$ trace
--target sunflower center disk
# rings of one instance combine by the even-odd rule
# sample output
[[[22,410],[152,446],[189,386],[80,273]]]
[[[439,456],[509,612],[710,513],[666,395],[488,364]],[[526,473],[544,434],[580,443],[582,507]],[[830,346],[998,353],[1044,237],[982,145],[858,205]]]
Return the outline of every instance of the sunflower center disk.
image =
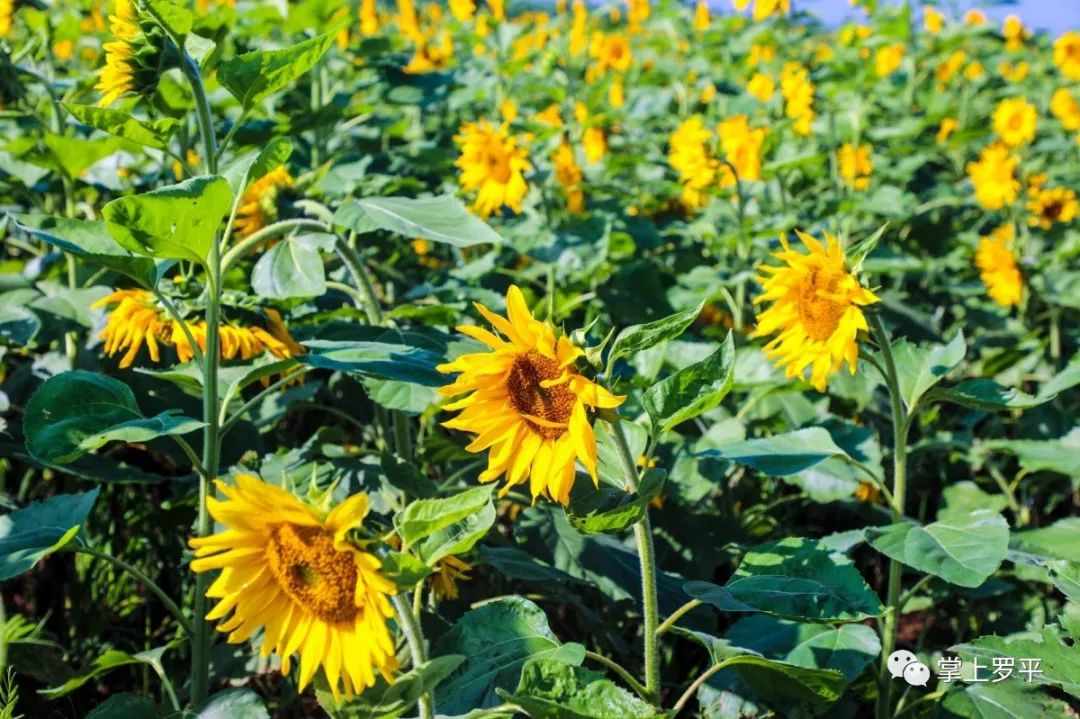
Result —
[[[357,612],[354,597],[357,580],[357,569],[351,553],[337,550],[330,535],[320,528],[283,524],[273,529],[267,549],[268,566],[283,591],[295,602],[326,622],[347,622],[353,620]]]
[[[818,269],[811,272],[800,289],[797,304],[798,314],[810,338],[816,341],[827,341],[838,327],[847,305],[830,298],[830,294],[834,296],[843,277],[842,273],[825,269]]]
[[[487,168],[488,175],[492,177],[500,183],[505,183],[509,181],[511,173],[510,163],[507,154],[498,142],[493,139],[489,142],[484,154],[484,161]]]
[[[516,357],[507,378],[507,389],[512,407],[520,414],[535,417],[560,426],[549,426],[525,419],[527,426],[535,433],[547,439],[556,439],[565,432],[577,397],[565,383],[547,387],[541,386],[542,381],[558,379],[563,373],[557,362],[534,350]]]

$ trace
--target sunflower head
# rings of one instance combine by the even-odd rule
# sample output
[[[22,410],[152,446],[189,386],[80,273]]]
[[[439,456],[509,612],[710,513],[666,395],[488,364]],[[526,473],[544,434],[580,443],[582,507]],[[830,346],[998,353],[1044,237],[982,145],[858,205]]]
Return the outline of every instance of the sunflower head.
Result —
[[[873,169],[869,145],[854,145],[846,142],[839,150],[837,154],[839,173],[845,184],[854,189],[860,191],[865,190],[869,187],[871,174]]]
[[[1000,227],[988,236],[981,237],[975,253],[974,261],[989,295],[994,302],[1006,308],[1019,304],[1023,296],[1024,282],[1017,264],[1016,257],[1011,247],[1015,232],[1011,223]]]
[[[466,123],[454,139],[462,151],[455,164],[461,170],[460,183],[465,191],[477,191],[473,209],[484,218],[505,206],[516,212],[521,212],[524,198],[528,188],[523,173],[533,170],[525,149],[518,146],[518,139],[511,135],[505,125],[497,128],[482,120],[476,123]]]
[[[992,121],[994,130],[1004,144],[1010,147],[1016,147],[1029,143],[1034,139],[1037,120],[1037,109],[1023,98],[1003,99],[994,110]]]
[[[977,201],[983,208],[993,210],[1010,205],[1017,199],[1020,184],[1015,175],[1019,159],[1008,147],[1000,143],[993,143],[982,150],[978,160],[967,164],[967,171],[974,187]]]
[[[567,504],[576,473],[576,460],[580,460],[594,482],[598,482],[596,439],[589,416],[592,411],[617,407],[626,399],[615,395],[579,373],[576,363],[585,353],[566,336],[533,317],[519,288],[511,286],[506,297],[507,317],[501,317],[479,303],[476,307],[496,332],[470,325],[458,327],[460,332],[487,345],[489,351],[466,354],[437,368],[444,373],[459,373],[454,381],[439,391],[445,397],[461,397],[445,406],[447,410],[462,410],[456,417],[443,425],[477,435],[466,449],[474,453],[489,450],[488,467],[477,479],[487,483],[505,477],[503,495],[513,486],[529,481],[532,497],[545,496]]]
[[[221,621],[217,630],[228,634],[229,643],[245,642],[262,628],[261,656],[279,655],[283,674],[289,672],[294,655],[300,655],[299,688],[303,690],[321,667],[335,696],[350,696],[374,684],[376,671],[389,682],[397,665],[393,642],[387,622],[394,614],[388,597],[397,592],[394,583],[380,573],[381,561],[348,541],[348,533],[360,527],[369,505],[365,494],[353,495],[325,514],[284,489],[247,474],[239,474],[234,485],[215,481],[222,499],[208,498],[209,514],[226,529],[214,535],[189,540],[196,556],[191,565],[194,572],[220,571],[206,595],[217,602],[206,618]]]
[[[1079,208],[1076,194],[1072,189],[1066,188],[1035,189],[1028,204],[1030,214],[1029,225],[1046,230],[1050,229],[1055,223],[1069,223],[1075,219]]]
[[[234,226],[237,236],[244,238],[277,221],[286,218],[295,198],[290,190],[295,184],[295,180],[284,166],[280,166],[250,184],[243,194],[237,210]]]
[[[175,52],[167,51],[168,44],[162,30],[150,18],[144,18],[134,0],[113,0],[113,12],[109,18],[109,24],[114,40],[104,44],[105,64],[95,87],[101,94],[98,105],[107,107],[122,97],[130,94],[147,95],[153,91],[162,72],[178,65],[179,60]]]
[[[856,370],[858,354],[857,334],[860,330],[867,331],[868,327],[862,307],[879,301],[872,291],[862,286],[856,276],[847,269],[844,252],[836,238],[826,233],[825,244],[802,232],[796,232],[810,253],[806,254],[789,248],[786,239],[781,238],[782,250],[773,254],[784,264],[777,266],[761,266],[763,276],[759,278],[764,291],[754,300],[755,304],[767,302],[771,305],[760,314],[753,336],[777,335],[765,347],[766,354],[784,368],[788,378],[801,377],[809,367],[811,384],[819,391],[825,391],[828,376],[839,370],[846,360],[852,373]]]
[[[1053,55],[1054,61],[1064,77],[1072,81],[1080,80],[1080,33],[1070,29],[1056,39],[1053,46]]]
[[[431,578],[431,587],[436,596],[440,599],[456,600],[459,595],[457,583],[461,581],[467,581],[471,579],[469,573],[473,568],[470,564],[454,556],[447,556],[438,562],[435,568],[435,572]]]

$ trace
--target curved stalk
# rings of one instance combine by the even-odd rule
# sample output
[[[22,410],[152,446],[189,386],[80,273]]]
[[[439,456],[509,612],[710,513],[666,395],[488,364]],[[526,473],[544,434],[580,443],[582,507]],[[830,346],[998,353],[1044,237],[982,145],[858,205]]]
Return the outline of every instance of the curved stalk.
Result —
[[[659,622],[655,559],[655,551],[647,506],[644,515],[640,521],[634,525],[634,533],[638,551],[641,570],[642,586],[645,677],[645,686],[649,699],[657,704],[660,697],[660,661],[657,630]],[[638,472],[621,424],[618,420],[610,423],[623,472],[627,482],[627,491],[632,491],[638,487]]]
[[[228,270],[234,262],[250,249],[273,236],[294,228],[300,228],[304,227],[329,232],[332,228],[324,223],[316,220],[301,218],[284,220],[268,225],[253,233],[239,242],[225,253],[221,260],[221,270],[222,274]]]
[[[585,650],[585,657],[609,669],[619,676],[637,694],[644,699],[648,700],[649,696],[645,687],[640,684],[626,669],[612,660],[593,651]]]
[[[413,614],[410,600],[406,593],[394,595],[391,599],[395,610],[398,623],[405,635],[412,659],[413,669],[426,661],[426,653],[418,620]],[[419,702],[420,719],[431,719],[435,716],[434,701],[431,693],[427,692],[420,697]]]
[[[720,662],[712,666],[697,678],[678,699],[672,710],[671,715],[676,717],[691,699],[699,688],[711,677],[734,662],[739,657],[733,657]]]
[[[661,636],[673,627],[684,615],[703,604],[701,600],[697,599],[693,599],[680,607],[674,612],[661,624],[657,627],[656,632],[657,637]]]

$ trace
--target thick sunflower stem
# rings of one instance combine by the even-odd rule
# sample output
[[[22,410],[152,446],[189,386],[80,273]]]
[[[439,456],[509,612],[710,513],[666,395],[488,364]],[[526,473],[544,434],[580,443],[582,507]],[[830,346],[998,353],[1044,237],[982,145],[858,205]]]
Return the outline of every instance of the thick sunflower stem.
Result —
[[[906,452],[908,416],[904,408],[899,385],[898,373],[886,330],[879,314],[870,312],[871,329],[881,350],[884,361],[885,379],[890,396],[894,439],[894,452],[893,483],[891,509],[894,522],[902,521],[905,506],[906,490]],[[877,719],[891,719],[893,712],[892,702],[893,686],[887,663],[888,658],[895,648],[899,613],[901,609],[901,563],[890,559],[885,615],[881,631],[881,642],[882,648],[878,698],[876,715]]]
[[[660,662],[658,629],[659,623],[655,553],[650,520],[647,507],[642,519],[633,526],[640,561],[642,584],[645,678],[645,687],[649,700],[658,705],[660,698]],[[610,422],[623,473],[627,482],[627,491],[634,491],[639,483],[638,473],[634,459],[631,454],[625,433],[620,422]]]
[[[412,665],[414,669],[426,661],[426,652],[423,638],[418,619],[413,613],[408,593],[394,595],[391,599],[396,613],[397,623],[405,635],[412,659]],[[418,702],[421,719],[431,719],[435,716],[434,699],[430,692],[422,694]]]

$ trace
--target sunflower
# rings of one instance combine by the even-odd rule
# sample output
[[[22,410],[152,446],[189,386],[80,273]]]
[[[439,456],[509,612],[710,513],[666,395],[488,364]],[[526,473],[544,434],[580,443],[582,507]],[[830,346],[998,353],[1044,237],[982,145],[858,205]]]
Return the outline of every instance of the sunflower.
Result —
[[[934,35],[938,34],[942,31],[944,22],[944,15],[931,6],[928,5],[923,7],[923,11],[924,27],[927,32]]]
[[[935,77],[938,82],[943,85],[953,78],[961,69],[967,61],[967,54],[962,50],[955,50],[946,60],[937,65],[935,69]]]
[[[846,142],[838,151],[837,156],[839,173],[845,184],[858,191],[866,190],[869,186],[873,166],[870,153],[870,147],[866,145],[854,145]]]
[[[771,99],[775,91],[775,81],[767,75],[756,71],[747,84],[747,91],[761,102],[766,102]]]
[[[1006,17],[1003,23],[1002,34],[1006,42],[1006,48],[1011,51],[1018,50],[1022,48],[1026,39],[1030,34],[1029,30],[1024,26],[1022,21],[1018,16],[1013,14]]]
[[[1037,112],[1035,107],[1023,98],[1012,98],[1003,100],[998,104],[993,113],[992,123],[994,131],[1008,147],[1016,147],[1029,143],[1034,139],[1037,120]]]
[[[403,71],[408,74],[422,74],[439,71],[447,68],[453,58],[453,43],[448,33],[444,31],[438,34],[437,38],[427,39],[417,45],[415,53]]]
[[[787,62],[782,69],[780,77],[781,91],[785,101],[785,116],[793,120],[793,130],[798,134],[804,136],[810,135],[812,131],[812,124],[815,114],[813,107],[813,97],[817,86],[809,80],[809,71],[797,62]]]
[[[175,58],[165,52],[163,32],[152,22],[144,23],[133,0],[114,0],[113,12],[109,17],[110,30],[115,39],[103,45],[105,53],[105,63],[95,88],[102,95],[98,103],[100,107],[107,107],[123,96],[133,93],[146,93],[152,90],[161,74],[175,65]]]
[[[847,270],[844,252],[837,240],[826,232],[826,246],[808,234],[796,232],[810,252],[806,254],[791,249],[781,236],[782,250],[773,254],[784,266],[761,266],[765,275],[759,278],[764,290],[753,303],[771,302],[771,306],[759,315],[757,326],[752,336],[759,337],[780,333],[765,346],[766,354],[784,368],[787,378],[801,377],[808,366],[811,370],[811,384],[819,391],[825,391],[827,376],[838,371],[846,359],[852,374],[856,371],[858,355],[857,333],[869,328],[861,307],[880,301],[871,291],[863,287],[855,275]]]
[[[716,130],[727,164],[720,166],[720,185],[726,187],[736,186],[736,174],[739,181],[757,181],[761,179],[761,149],[767,134],[765,128],[751,128],[747,116],[737,115],[720,122]]]
[[[878,77],[883,78],[890,76],[900,67],[905,53],[905,45],[898,43],[880,47],[875,54],[875,72]]]
[[[603,129],[596,127],[589,127],[584,130],[582,137],[582,143],[587,161],[591,164],[596,164],[603,160],[605,154],[607,149],[607,141]]]
[[[704,0],[697,0],[694,11],[693,24],[694,31],[703,32],[709,28],[710,22],[710,13],[708,3]]]
[[[557,147],[552,156],[552,161],[556,182],[562,186],[566,198],[568,211],[572,214],[579,214],[585,210],[585,197],[580,185],[583,178],[583,173],[576,160],[573,147],[564,139]]]
[[[9,36],[14,28],[14,13],[15,7],[14,0],[0,0],[0,37]]]
[[[361,0],[359,14],[361,30],[361,34],[366,37],[370,37],[376,35],[380,29],[380,23],[378,11],[377,0]]]
[[[1080,106],[1070,91],[1063,87],[1055,90],[1052,97],[1050,107],[1051,111],[1058,119],[1066,130],[1073,131],[1080,129]]]
[[[713,134],[705,127],[701,117],[695,116],[682,122],[670,136],[668,157],[669,165],[679,173],[679,181],[682,185],[682,203],[686,208],[695,209],[704,206],[707,198],[704,191],[715,182],[719,169],[719,162],[711,155],[707,146],[713,139]]]
[[[1080,80],[1080,33],[1070,29],[1056,39],[1053,46],[1053,54],[1054,62],[1067,79],[1075,81]]]
[[[598,73],[602,73],[609,69],[625,73],[630,67],[633,57],[629,42],[626,37],[618,33],[609,33],[595,32],[592,38],[590,46],[590,55],[596,60]]]
[[[435,572],[431,578],[431,587],[436,596],[441,599],[457,600],[459,594],[457,581],[467,581],[471,579],[469,573],[473,568],[470,564],[454,556],[447,556],[438,562],[435,568]]]
[[[237,236],[243,238],[251,235],[277,220],[279,213],[279,198],[283,189],[294,186],[295,181],[284,166],[279,166],[249,185],[243,194],[235,216],[234,227]]]
[[[130,367],[141,348],[145,344],[152,360],[160,362],[160,343],[170,344],[172,322],[165,317],[159,308],[152,293],[146,290],[116,290],[90,305],[93,310],[112,306],[106,324],[99,337],[104,340],[104,352],[111,357],[122,351],[126,351],[119,364],[120,369]]]
[[[1013,225],[1002,225],[990,235],[981,237],[975,253],[974,262],[991,299],[1001,306],[1008,308],[1018,304],[1022,298],[1024,282],[1018,267],[1015,255],[1011,247],[1014,236]]]
[[[935,139],[938,144],[944,144],[955,130],[957,127],[957,122],[955,118],[947,117],[941,120]]]
[[[465,123],[454,140],[461,147],[461,154],[455,164],[461,171],[460,180],[463,190],[478,192],[472,208],[485,219],[504,205],[519,214],[522,210],[522,203],[528,188],[523,173],[533,170],[525,149],[517,147],[517,138],[509,134],[505,125],[497,128],[482,120],[475,123]]]
[[[506,298],[508,320],[478,303],[477,309],[503,337],[477,326],[459,326],[458,331],[487,345],[491,351],[467,354],[437,368],[444,373],[460,373],[456,379],[439,391],[444,397],[467,395],[445,406],[448,411],[462,410],[458,416],[443,425],[478,435],[466,449],[476,453],[490,448],[487,468],[478,478],[480,482],[492,482],[505,475],[506,484],[499,493],[503,496],[511,487],[529,480],[533,499],[543,495],[567,505],[575,477],[575,457],[579,459],[596,484],[598,480],[596,439],[587,410],[617,408],[626,398],[615,395],[578,373],[573,363],[585,353],[568,339],[532,316],[518,287],[510,286]]]
[[[470,22],[475,14],[476,10],[476,4],[474,0],[449,0],[449,7],[454,18],[462,23]]]
[[[1009,148],[1000,143],[993,143],[982,150],[979,159],[968,164],[966,169],[974,186],[977,201],[983,208],[993,210],[1010,205],[1016,200],[1020,186],[1015,174],[1019,158],[1010,152]]]
[[[348,541],[349,532],[359,527],[368,509],[368,496],[356,493],[325,515],[281,487],[268,484],[250,474],[238,474],[235,485],[214,481],[224,499],[208,498],[210,516],[227,528],[218,534],[189,540],[196,557],[191,564],[193,572],[221,571],[207,592],[207,597],[218,600],[206,619],[219,620],[231,615],[217,630],[228,633],[228,643],[242,643],[262,628],[261,656],[279,655],[283,675],[289,672],[294,654],[300,654],[299,690],[303,692],[321,665],[334,696],[354,694],[374,684],[376,671],[389,683],[397,666],[394,645],[387,621],[395,615],[388,597],[396,592],[395,584],[380,574],[380,560]]]
[[[1078,205],[1076,193],[1072,189],[1064,188],[1049,188],[1037,190],[1033,193],[1028,205],[1030,216],[1027,223],[1031,226],[1048,230],[1056,223],[1070,223],[1077,217]]]

